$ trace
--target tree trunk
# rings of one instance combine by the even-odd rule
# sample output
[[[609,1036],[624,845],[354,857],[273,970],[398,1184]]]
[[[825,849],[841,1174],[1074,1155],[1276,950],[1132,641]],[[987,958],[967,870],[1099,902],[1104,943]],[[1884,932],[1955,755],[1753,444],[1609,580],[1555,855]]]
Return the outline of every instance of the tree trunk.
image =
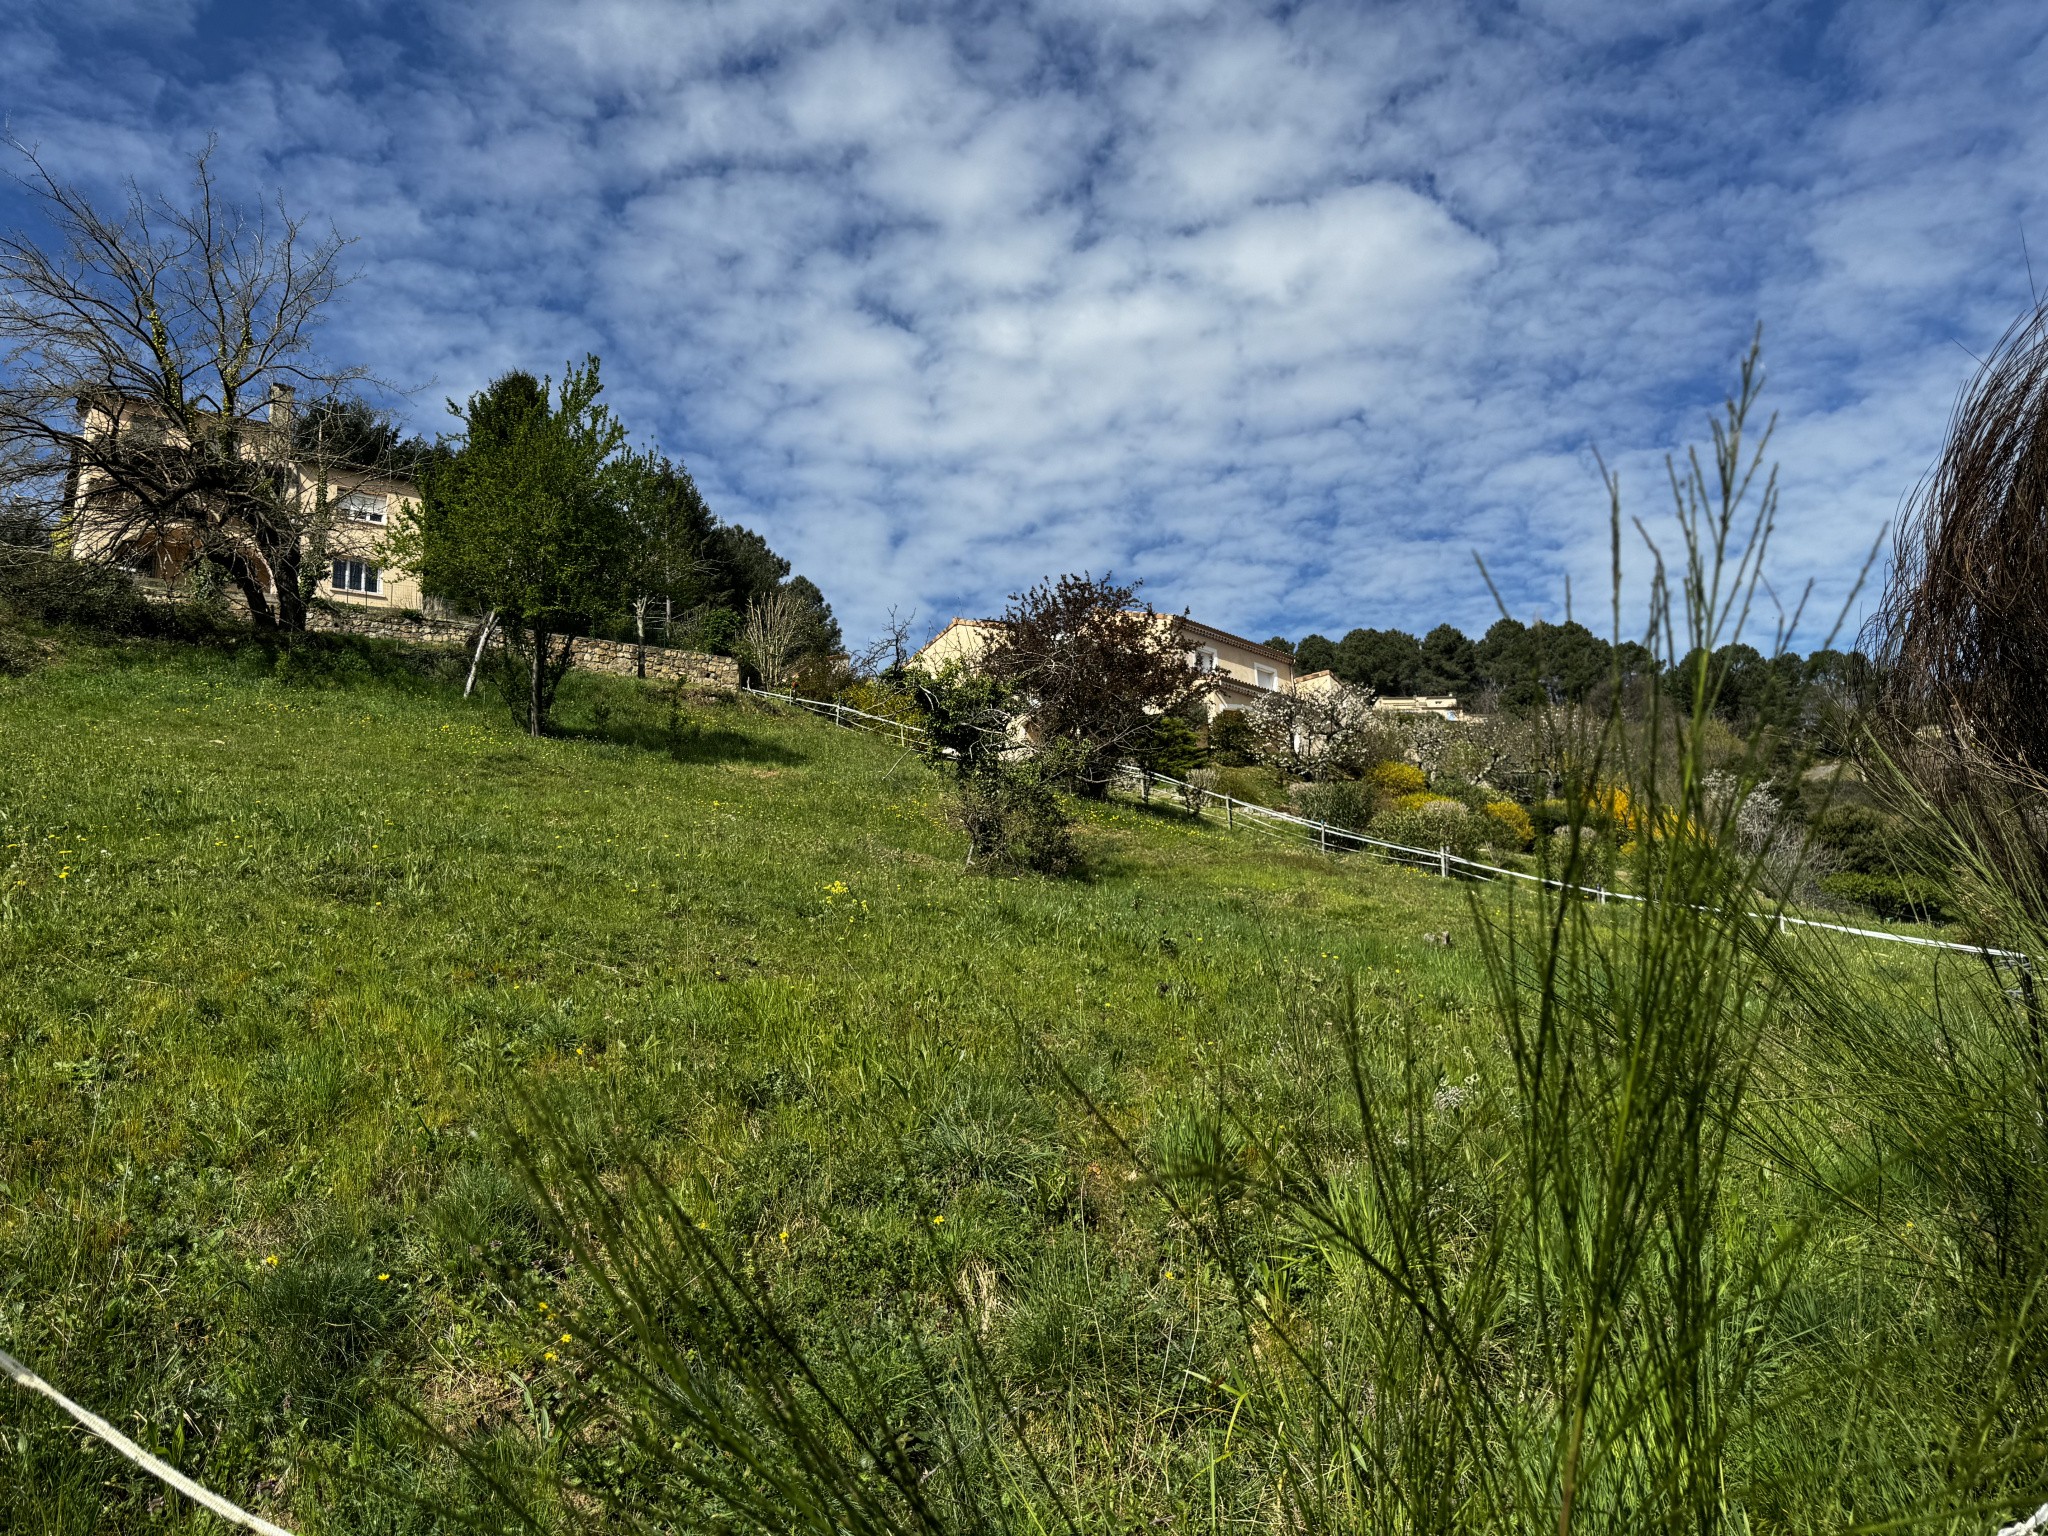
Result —
[[[537,621],[533,627],[532,640],[528,718],[528,734],[535,737],[542,736],[545,716],[545,682],[549,636],[544,626]]]
[[[479,630],[476,645],[468,671],[462,696],[467,699],[472,695],[482,655],[489,641],[496,618],[496,610],[492,609],[486,615]]]
[[[278,624],[281,629],[294,632],[303,632],[307,629],[308,604],[301,590],[302,557],[296,549],[280,551],[271,561]]]
[[[648,599],[643,595],[635,598],[633,606],[636,626],[636,676],[644,681],[646,675],[645,666],[646,629],[645,621]]]
[[[203,557],[227,575],[244,599],[252,624],[259,629],[273,629],[277,627],[275,617],[262,583],[247,560],[238,554],[219,556],[209,553]]]

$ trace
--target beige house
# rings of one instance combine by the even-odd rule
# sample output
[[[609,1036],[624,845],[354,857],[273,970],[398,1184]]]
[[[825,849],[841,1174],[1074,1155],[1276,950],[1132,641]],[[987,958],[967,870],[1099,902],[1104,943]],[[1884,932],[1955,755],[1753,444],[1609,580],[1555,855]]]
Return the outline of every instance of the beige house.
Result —
[[[409,506],[417,506],[420,492],[410,482],[372,470],[330,465],[320,472],[298,463],[292,467],[291,499],[310,514],[304,519],[323,547],[315,597],[384,610],[420,610],[425,604],[417,579],[389,558],[386,542]],[[108,560],[145,578],[167,583],[178,580],[194,562],[197,542],[177,525],[140,527],[119,508],[118,493],[101,471],[82,466],[70,485],[64,531],[67,549],[76,557]],[[87,406],[82,430],[87,437],[110,433],[162,439],[166,430],[160,418],[132,401]],[[273,386],[264,426],[281,433],[289,426],[293,402],[290,388]],[[260,553],[250,546],[240,550],[275,596],[274,578]]]
[[[1285,691],[1294,685],[1293,660],[1287,653],[1190,619],[1183,619],[1183,636],[1189,642],[1189,664],[1213,679],[1204,701],[1207,714],[1211,719],[1226,709],[1248,709],[1264,694]],[[913,656],[911,664],[933,672],[952,662],[971,667],[983,655],[1001,628],[1001,621],[955,618]]]
[[[1434,715],[1450,721],[1473,718],[1463,711],[1457,698],[1449,696],[1393,696],[1375,695],[1370,706],[1378,712],[1406,715]],[[1320,698],[1344,691],[1351,687],[1328,669],[1303,674],[1294,681],[1296,692],[1312,697]]]
[[[416,511],[420,497],[417,487],[401,479],[366,473],[356,477],[336,497],[336,515],[328,535],[329,555],[317,595],[337,601],[398,610],[423,610],[426,605],[417,577],[390,558],[385,549],[389,533],[410,510]]]

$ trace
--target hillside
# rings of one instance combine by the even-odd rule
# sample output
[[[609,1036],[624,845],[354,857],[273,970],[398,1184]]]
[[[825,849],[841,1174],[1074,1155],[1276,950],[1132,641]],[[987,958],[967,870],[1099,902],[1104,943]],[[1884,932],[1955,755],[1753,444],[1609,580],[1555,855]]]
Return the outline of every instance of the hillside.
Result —
[[[1002,1295],[1008,1368],[1086,1423],[1157,1370],[1153,1346],[1184,1321],[1169,1225],[1129,1193],[1055,1064],[1142,1136],[1227,1072],[1276,1118],[1311,1112],[1337,1064],[1323,1032],[1344,985],[1442,1032],[1449,1075],[1485,985],[1469,942],[1438,948],[1425,935],[1469,932],[1464,890],[1411,872],[1286,853],[1169,812],[1110,805],[1085,813],[1088,879],[1056,882],[967,873],[929,770],[881,742],[740,703],[695,703],[679,722],[630,681],[572,676],[557,740],[524,739],[503,711],[374,648],[313,669],[250,645],[239,651],[85,650],[0,688],[0,1335],[53,1381],[212,1485],[305,1531],[439,1528],[408,1499],[443,1487],[445,1459],[422,1448],[397,1402],[478,1443],[545,1444],[576,1361],[538,1305],[566,1285],[504,1163],[508,1106],[537,1086],[584,1107],[699,1198],[800,1314],[832,1327],[928,1285],[935,1256]],[[0,1505],[16,1530],[184,1529],[155,1486],[37,1411],[25,1422],[0,1464]],[[1081,1456],[1109,1514],[1153,1450],[1101,1442]],[[1102,1335],[1104,1287],[1122,1336]]]

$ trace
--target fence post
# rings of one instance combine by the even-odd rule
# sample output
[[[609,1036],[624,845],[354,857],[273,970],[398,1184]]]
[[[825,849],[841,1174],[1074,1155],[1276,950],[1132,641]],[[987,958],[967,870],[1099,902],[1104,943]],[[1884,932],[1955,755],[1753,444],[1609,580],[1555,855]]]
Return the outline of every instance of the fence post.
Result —
[[[1234,803],[1231,797],[1226,793],[1225,797],[1226,809],[1226,822],[1228,828],[1234,829]]]
[[[1140,769],[1141,781],[1141,800],[1149,805],[1151,776],[1148,770]]]
[[[1327,823],[1318,821],[1319,848],[1323,853],[1328,853],[1328,828]]]
[[[1440,876],[1446,879],[1450,878],[1450,849],[1448,845],[1441,845],[1438,853],[1439,872]]]

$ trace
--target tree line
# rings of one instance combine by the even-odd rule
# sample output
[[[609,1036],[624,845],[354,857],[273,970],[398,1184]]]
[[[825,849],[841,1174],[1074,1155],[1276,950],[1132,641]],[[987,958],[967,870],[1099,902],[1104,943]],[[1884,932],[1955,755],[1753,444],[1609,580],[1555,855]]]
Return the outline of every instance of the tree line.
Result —
[[[1634,641],[1608,642],[1577,621],[1527,623],[1503,616],[1475,641],[1451,624],[1440,624],[1420,637],[1399,629],[1354,628],[1336,641],[1314,632],[1295,642],[1277,635],[1266,643],[1295,657],[1297,675],[1328,670],[1344,681],[1383,696],[1453,696],[1470,707],[1519,710],[1596,701],[1606,689],[1690,678],[1702,662],[1697,652],[1663,665],[1649,646]],[[1788,651],[1768,656],[1746,643],[1719,646],[1708,660],[1723,682],[1716,696],[1716,712],[1735,725],[1795,728],[1822,702],[1822,697],[1859,696],[1874,680],[1870,663],[1860,652],[1824,648],[1803,656]]]

